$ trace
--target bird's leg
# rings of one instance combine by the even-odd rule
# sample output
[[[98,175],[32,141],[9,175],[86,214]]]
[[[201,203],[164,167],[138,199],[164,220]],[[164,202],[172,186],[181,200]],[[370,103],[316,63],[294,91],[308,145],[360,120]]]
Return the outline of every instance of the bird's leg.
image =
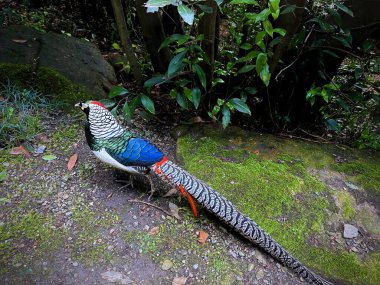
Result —
[[[151,201],[151,199],[155,191],[155,189],[151,174],[151,171],[150,173],[146,175],[147,179],[149,180],[150,186],[150,194],[148,198],[148,201]]]
[[[124,183],[124,185],[120,187],[119,186],[119,190],[121,190],[129,186],[134,187],[134,177],[133,175],[129,175],[129,181],[127,180],[120,179],[116,179],[115,182],[120,183]]]

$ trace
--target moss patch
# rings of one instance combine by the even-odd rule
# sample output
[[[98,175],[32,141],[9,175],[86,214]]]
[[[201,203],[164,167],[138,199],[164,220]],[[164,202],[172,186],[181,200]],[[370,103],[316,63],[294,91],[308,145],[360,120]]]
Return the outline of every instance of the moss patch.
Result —
[[[84,100],[91,99],[92,95],[87,93],[83,87],[73,83],[65,77],[53,69],[44,67],[40,67],[34,72],[32,65],[18,64],[0,64],[0,82],[5,82],[9,80],[23,88],[33,88],[38,90],[47,95],[51,95],[52,101],[59,104],[62,104],[65,110],[72,110],[73,104],[80,100]]]
[[[336,202],[341,210],[342,212],[341,214],[345,221],[347,221],[354,217],[356,212],[354,207],[352,206],[356,204],[354,199],[348,192],[342,191],[338,191],[335,196],[336,198]]]
[[[244,213],[253,219],[283,246],[308,266],[322,274],[354,284],[376,284],[380,277],[380,270],[376,267],[376,261],[369,254],[363,263],[357,254],[330,250],[323,230],[327,218],[326,210],[334,210],[332,191],[319,180],[308,172],[307,168],[320,168],[328,166],[334,163],[333,154],[343,152],[342,150],[326,149],[315,144],[310,144],[265,136],[265,138],[246,132],[232,130],[225,132],[217,131],[207,128],[197,134],[190,134],[178,140],[178,155],[187,170],[210,185],[230,200]],[[341,199],[343,206],[343,215],[347,218],[354,216],[352,201],[342,194]],[[315,247],[307,243],[309,237],[316,234],[320,234],[319,239],[321,243],[325,243],[327,247]],[[238,160],[229,159],[237,156]]]

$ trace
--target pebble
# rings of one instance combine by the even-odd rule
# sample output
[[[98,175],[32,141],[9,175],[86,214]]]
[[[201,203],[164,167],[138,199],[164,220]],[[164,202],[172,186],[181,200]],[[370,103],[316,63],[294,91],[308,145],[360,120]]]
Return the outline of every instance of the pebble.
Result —
[[[132,224],[136,227],[137,227],[139,223],[137,221]]]
[[[172,269],[173,264],[171,260],[167,259],[166,259],[162,262],[161,267],[161,269],[165,271],[170,269],[171,267]]]
[[[78,265],[78,262],[74,262],[72,265],[75,267],[79,266]]]
[[[234,251],[230,250],[229,249],[229,253],[232,257],[237,258],[237,255]]]
[[[133,215],[133,219],[135,219],[136,221],[137,217],[136,215],[135,215]]]
[[[261,269],[260,268],[256,274],[256,278],[260,280],[261,279],[264,277],[264,271]]]
[[[355,226],[348,224],[344,224],[344,228],[343,237],[347,239],[351,239],[357,237],[358,235],[358,230]]]
[[[197,270],[199,266],[198,264],[194,264],[193,267],[194,270]]]
[[[251,272],[254,268],[254,264],[252,263],[251,262],[248,266],[248,271]]]

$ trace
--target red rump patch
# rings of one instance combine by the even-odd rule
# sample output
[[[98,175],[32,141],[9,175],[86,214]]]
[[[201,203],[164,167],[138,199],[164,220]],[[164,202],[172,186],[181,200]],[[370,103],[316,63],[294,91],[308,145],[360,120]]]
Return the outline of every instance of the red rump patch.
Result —
[[[102,107],[106,109],[107,109],[103,104],[97,101],[91,101],[91,104],[94,104]]]

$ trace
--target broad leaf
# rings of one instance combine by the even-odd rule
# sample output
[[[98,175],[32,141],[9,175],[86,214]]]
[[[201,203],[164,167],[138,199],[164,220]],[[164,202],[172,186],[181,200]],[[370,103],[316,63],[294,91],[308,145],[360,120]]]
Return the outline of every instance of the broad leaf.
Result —
[[[182,108],[187,109],[188,109],[188,102],[185,96],[180,92],[179,91],[176,95],[176,99],[178,103]]]
[[[254,0],[233,0],[229,3],[232,4],[247,4],[258,5],[258,2]]]
[[[219,7],[223,2],[223,0],[215,0],[215,1]]]
[[[110,111],[112,115],[116,118],[117,116],[117,112],[118,106],[116,105],[115,107],[110,110],[112,111]]]
[[[273,37],[273,27],[270,21],[269,20],[265,20],[263,23],[264,29],[267,33],[268,34],[272,37]]]
[[[207,5],[200,4],[196,4],[202,11],[209,14],[213,12],[213,11],[212,7],[211,7]]]
[[[328,119],[327,121],[326,119],[326,125],[328,129],[334,131],[338,132],[342,129],[341,128],[339,124],[336,120],[332,119]]]
[[[102,99],[98,101],[103,104],[105,107],[109,109],[110,108],[114,106],[117,103],[112,100],[108,99]]]
[[[110,90],[109,95],[108,97],[110,98],[114,98],[114,97],[122,95],[127,94],[130,92],[122,86],[116,86],[114,87]]]
[[[226,106],[228,105],[224,105],[222,109],[222,124],[223,128],[226,128],[230,122],[230,111],[228,107]]]
[[[165,80],[163,76],[159,75],[161,76],[156,76],[151,78],[148,80],[144,82],[144,86],[143,86],[144,88],[149,89],[155,85]]]
[[[228,101],[230,103],[231,103],[234,108],[240,112],[251,115],[251,112],[248,106],[245,102],[238,98],[233,98]]]
[[[172,58],[169,64],[167,75],[170,76],[183,68],[184,66],[183,62],[182,62],[186,54],[187,50],[184,51],[179,53]]]
[[[132,114],[134,110],[131,110],[130,106],[129,106],[128,102],[125,102],[122,109],[123,111],[123,115],[126,120],[129,121],[131,120],[133,116]]]
[[[260,55],[260,51],[254,50],[250,52],[244,57],[245,62],[246,61],[250,61],[252,59],[257,57],[258,55],[259,53]]]
[[[337,6],[337,8],[344,12],[352,17],[354,16],[353,12],[346,6],[338,2],[333,3]]]
[[[148,12],[153,11],[156,11],[157,8],[161,8],[172,4],[173,6],[176,2],[176,0],[148,0],[145,4],[144,6],[148,8],[153,8],[153,10],[152,9],[148,10]]]
[[[251,95],[253,95],[257,93],[257,89],[254,87],[247,87],[243,90],[246,92],[250,94]]]
[[[195,12],[192,10],[187,6],[182,4],[177,7],[178,12],[184,21],[185,22],[190,25],[192,25],[193,24]]]
[[[256,68],[257,74],[261,74],[260,73],[264,66],[267,62],[267,54],[265,53],[261,53],[257,56],[256,63]]]
[[[151,113],[151,114],[155,114],[155,110],[154,103],[151,98],[144,94],[141,97],[141,102],[145,109]]]
[[[270,0],[269,2],[271,13],[272,16],[275,21],[278,17],[280,13],[280,9],[279,4],[280,4],[280,0]]]
[[[197,75],[202,85],[205,90],[207,89],[207,85],[206,78],[205,74],[203,70],[198,64],[194,64],[193,66],[193,70]]]
[[[271,73],[269,71],[269,65],[266,63],[260,72],[260,77],[266,86],[268,86],[270,81],[271,75]]]
[[[272,30],[274,31],[272,32],[280,34],[281,36],[285,36],[286,32],[286,30],[281,28],[276,28]]]
[[[195,108],[197,109],[200,103],[201,97],[201,91],[198,87],[194,87],[192,90],[191,94],[192,99],[192,103],[193,103]]]
[[[41,158],[44,160],[49,161],[55,160],[57,157],[54,155],[50,154],[49,155],[45,155]]]
[[[163,48],[167,46],[171,43],[175,41],[184,40],[186,40],[185,41],[189,39],[189,36],[187,35],[178,34],[174,34],[164,40],[160,46],[159,51]]]
[[[243,66],[243,67],[239,69],[237,73],[246,73],[250,71],[255,68],[255,65],[247,65]]]

